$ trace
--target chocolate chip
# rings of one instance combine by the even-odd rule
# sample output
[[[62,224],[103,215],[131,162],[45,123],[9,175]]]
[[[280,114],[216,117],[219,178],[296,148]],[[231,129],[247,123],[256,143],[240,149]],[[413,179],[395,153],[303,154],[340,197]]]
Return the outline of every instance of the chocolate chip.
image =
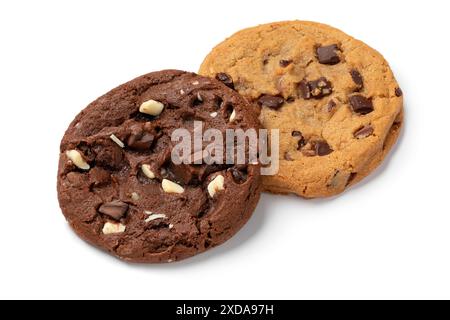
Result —
[[[395,90],[395,94],[397,97],[401,97],[403,94],[402,90],[400,89],[402,88],[397,87]]]
[[[278,96],[267,95],[263,95],[258,99],[258,103],[263,106],[265,106],[274,109],[278,109],[284,104],[284,100],[282,97]]]
[[[371,113],[374,109],[373,104],[371,100],[363,96],[359,95],[356,95],[349,97],[350,106],[354,112],[359,114],[364,115]]]
[[[324,76],[316,80],[310,81],[302,80],[299,85],[299,89],[301,94],[303,98],[307,100],[312,98],[319,99],[329,95],[332,93],[332,87],[331,82],[326,79]]]
[[[233,80],[230,75],[227,74],[222,72],[223,73],[217,73],[216,75],[216,79],[220,81],[230,88],[233,89],[234,89],[234,84]]]
[[[318,47],[316,51],[318,59],[321,64],[334,65],[340,62],[340,58],[338,54],[339,48],[339,47],[335,44],[327,46],[319,47]]]
[[[151,145],[152,145],[154,140],[154,136],[151,134],[146,132],[143,132],[139,133],[132,133],[129,137],[127,141],[127,146],[133,149],[140,150],[142,150],[141,151],[150,149]]]
[[[105,203],[99,207],[99,212],[108,216],[116,220],[120,219],[124,216],[127,211],[129,207],[129,205],[119,200],[115,200],[109,203]]]
[[[372,126],[371,125],[367,125],[362,127],[361,128],[354,132],[354,137],[358,139],[362,139],[367,137],[373,134],[374,130]]]
[[[330,100],[327,105],[326,107],[328,112],[332,112],[337,106],[336,102],[334,100]]]
[[[279,61],[279,65],[284,68],[290,65],[293,61],[291,60],[283,60],[285,59]]]
[[[234,181],[239,184],[240,184],[244,183],[247,179],[248,175],[245,171],[244,173],[243,171],[236,168],[231,168],[230,170]]]
[[[292,131],[292,136],[295,137],[301,137],[302,135],[303,134],[299,131]]]
[[[316,155],[321,156],[325,156],[333,152],[333,151],[326,141],[317,141],[313,143]]]
[[[362,75],[361,75],[359,71],[355,69],[352,69],[350,72],[352,78],[357,87],[358,91],[362,89],[364,84]]]

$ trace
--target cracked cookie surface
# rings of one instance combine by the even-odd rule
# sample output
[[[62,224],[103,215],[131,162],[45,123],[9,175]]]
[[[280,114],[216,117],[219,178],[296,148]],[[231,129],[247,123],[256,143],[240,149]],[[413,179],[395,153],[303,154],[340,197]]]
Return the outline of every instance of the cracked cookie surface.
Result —
[[[171,152],[175,143],[171,141],[171,133],[178,128],[185,128],[192,133],[194,120],[201,122],[205,129],[214,128],[224,133],[226,129],[240,129],[259,128],[258,116],[240,95],[216,80],[176,70],[168,70],[144,75],[120,86],[94,101],[76,117],[67,130],[61,142],[58,176],[58,195],[61,208],[70,225],[80,237],[94,245],[126,261],[155,263],[177,261],[194,255],[221,244],[234,235],[250,217],[256,206],[261,190],[259,165],[184,164],[176,165],[171,161]],[[234,110],[234,119],[230,122],[230,109]]]
[[[264,128],[280,130],[280,169],[277,175],[263,177],[264,190],[276,193],[293,193],[306,198],[326,197],[339,194],[371,173],[383,160],[397,139],[403,120],[403,100],[402,93],[387,62],[379,53],[365,44],[332,27],[314,22],[289,21],[258,26],[240,31],[213,49],[203,62],[198,73],[222,80],[261,108],[260,120]]]

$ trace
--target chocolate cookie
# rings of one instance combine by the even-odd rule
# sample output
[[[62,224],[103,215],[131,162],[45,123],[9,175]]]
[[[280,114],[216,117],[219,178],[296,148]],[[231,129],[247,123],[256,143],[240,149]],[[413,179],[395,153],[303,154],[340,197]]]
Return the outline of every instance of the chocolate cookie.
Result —
[[[240,95],[217,80],[175,70],[168,70],[144,75],[120,86],[94,101],[75,118],[62,138],[58,177],[58,195],[61,208],[70,225],[80,237],[122,259],[134,262],[171,262],[189,257],[221,244],[234,235],[250,217],[260,197],[260,166],[253,162],[239,165],[215,163],[207,164],[177,164],[170,155],[176,143],[172,141],[172,134],[176,129],[185,128],[189,133],[193,133],[195,121],[203,125],[203,130],[214,128],[225,134],[225,129],[258,129],[259,124],[256,113]]]
[[[277,175],[262,177],[265,190],[277,193],[293,193],[308,198],[332,196],[340,193],[372,172],[382,161],[397,139],[403,120],[402,110],[403,102],[402,93],[388,64],[379,53],[365,44],[332,27],[312,22],[290,21],[264,25],[240,31],[217,46],[205,59],[200,69],[201,74],[216,77],[261,107],[260,119],[264,128],[280,130],[280,169]]]

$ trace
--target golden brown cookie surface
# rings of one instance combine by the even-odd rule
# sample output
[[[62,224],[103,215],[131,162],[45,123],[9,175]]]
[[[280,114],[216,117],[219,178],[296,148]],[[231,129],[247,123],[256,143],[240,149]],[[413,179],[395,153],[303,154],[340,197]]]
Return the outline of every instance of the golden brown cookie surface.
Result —
[[[263,177],[265,190],[278,193],[293,193],[309,198],[332,196],[341,193],[349,186],[361,180],[380,164],[396,140],[403,120],[402,113],[403,100],[402,93],[388,64],[379,53],[365,44],[332,27],[312,22],[290,21],[258,26],[240,31],[217,46],[205,59],[200,69],[200,74],[216,77],[262,107],[260,119],[265,128],[280,130],[280,169],[277,175]]]

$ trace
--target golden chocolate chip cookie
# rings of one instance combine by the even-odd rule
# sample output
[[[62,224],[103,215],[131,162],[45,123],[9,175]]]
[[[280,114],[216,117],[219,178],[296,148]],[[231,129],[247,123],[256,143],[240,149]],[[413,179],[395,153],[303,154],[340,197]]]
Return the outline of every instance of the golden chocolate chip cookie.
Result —
[[[289,21],[263,25],[239,31],[213,49],[204,61],[200,69],[200,74],[215,77],[261,107],[260,121],[265,128],[280,130],[280,167],[277,175],[263,177],[263,184],[266,191],[277,193],[293,193],[306,198],[326,197],[339,194],[371,173],[383,160],[396,141],[403,121],[403,101],[402,92],[387,62],[377,51],[337,29],[319,23],[299,21]]]

